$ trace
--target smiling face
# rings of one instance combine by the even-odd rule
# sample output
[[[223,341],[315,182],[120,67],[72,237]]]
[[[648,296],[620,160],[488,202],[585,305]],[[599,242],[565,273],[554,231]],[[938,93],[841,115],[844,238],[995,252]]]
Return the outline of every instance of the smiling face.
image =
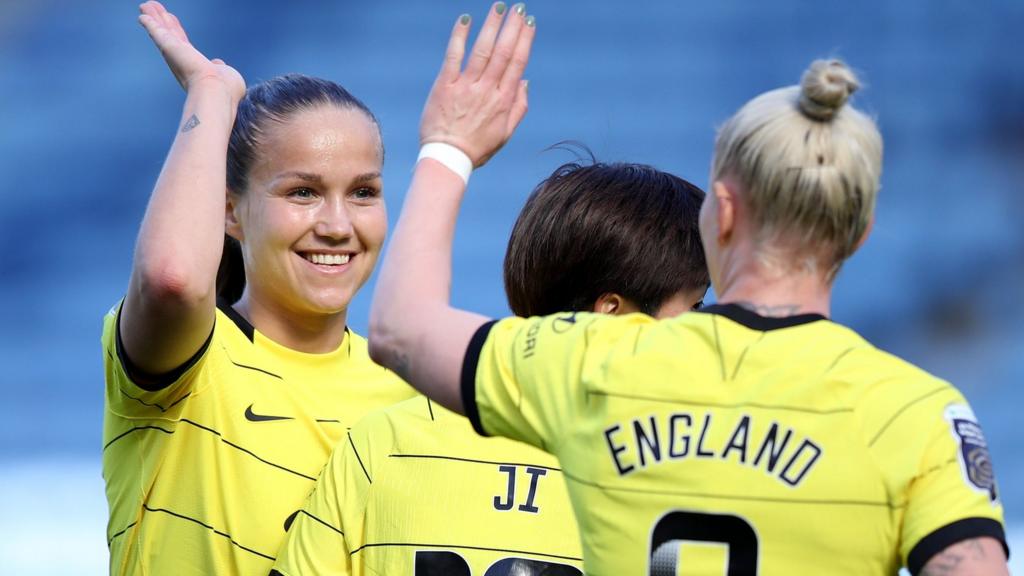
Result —
[[[282,122],[266,122],[257,158],[248,174],[248,186],[242,195],[230,195],[226,231],[241,242],[246,278],[246,293],[252,305],[288,317],[322,316],[346,312],[351,299],[372,273],[383,243],[388,222],[382,192],[382,148],[378,126],[360,109],[323,105],[293,113]]]

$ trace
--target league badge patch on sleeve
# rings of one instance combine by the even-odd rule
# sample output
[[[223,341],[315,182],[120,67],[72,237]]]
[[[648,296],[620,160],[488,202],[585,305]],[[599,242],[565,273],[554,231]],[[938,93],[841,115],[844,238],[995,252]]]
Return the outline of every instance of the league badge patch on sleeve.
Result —
[[[990,501],[995,502],[998,496],[991,460],[987,446],[982,430],[972,410],[968,406],[961,404],[950,404],[944,411],[945,418],[949,422],[954,439],[959,445],[959,458],[961,470],[968,485],[978,490],[988,493]]]

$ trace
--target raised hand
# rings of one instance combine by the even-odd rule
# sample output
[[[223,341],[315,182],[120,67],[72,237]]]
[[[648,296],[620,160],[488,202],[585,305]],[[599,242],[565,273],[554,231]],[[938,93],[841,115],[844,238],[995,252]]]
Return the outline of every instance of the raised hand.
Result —
[[[420,143],[442,142],[453,145],[467,154],[475,167],[482,166],[507,142],[527,111],[527,85],[522,76],[528,61],[535,32],[534,17],[525,15],[525,4],[517,4],[508,10],[503,2],[497,2],[492,7],[474,45],[464,70],[462,66],[471,19],[465,15],[459,18],[452,31],[442,67],[429,95],[421,118]]]
[[[190,42],[178,18],[156,0],[150,0],[140,5],[139,21],[160,51],[168,66],[181,86],[187,91],[205,81],[211,80],[220,82],[235,100],[240,100],[245,94],[245,82],[239,73],[219,59],[210,60],[195,48]]]

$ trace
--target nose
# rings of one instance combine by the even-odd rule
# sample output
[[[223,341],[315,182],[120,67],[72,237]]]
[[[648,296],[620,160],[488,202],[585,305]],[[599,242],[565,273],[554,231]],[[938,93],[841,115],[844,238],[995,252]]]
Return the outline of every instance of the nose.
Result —
[[[335,240],[343,240],[353,236],[354,230],[349,208],[343,198],[332,195],[326,201],[321,204],[317,214],[317,219],[314,231],[318,236]]]

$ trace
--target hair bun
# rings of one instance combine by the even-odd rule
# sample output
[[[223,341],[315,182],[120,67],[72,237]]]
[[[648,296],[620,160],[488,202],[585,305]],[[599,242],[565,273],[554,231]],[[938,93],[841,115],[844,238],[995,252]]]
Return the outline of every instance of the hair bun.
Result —
[[[824,121],[831,120],[846,102],[850,95],[854,93],[861,86],[856,76],[841,60],[815,60],[804,73],[801,80],[801,92],[799,102],[800,109],[807,116],[815,120]]]

